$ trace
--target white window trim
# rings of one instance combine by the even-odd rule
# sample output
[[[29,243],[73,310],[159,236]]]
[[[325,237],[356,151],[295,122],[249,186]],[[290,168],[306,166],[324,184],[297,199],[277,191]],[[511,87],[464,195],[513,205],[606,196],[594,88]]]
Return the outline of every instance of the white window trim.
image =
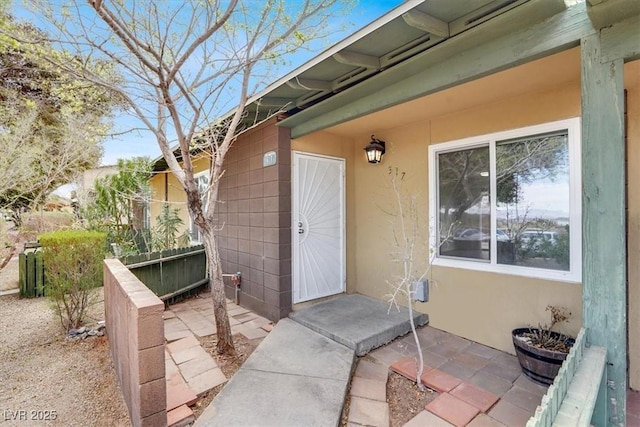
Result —
[[[194,239],[192,235],[192,231],[195,225],[192,219],[190,213],[189,216],[189,235],[190,243],[193,245],[201,244],[202,240],[199,231],[198,234],[198,240]],[[194,180],[197,182],[200,176],[207,176],[209,175],[209,171],[205,170],[206,171],[199,172],[194,174]],[[203,206],[203,209],[206,209],[206,206]]]
[[[581,131],[580,118],[574,118],[468,138],[431,145],[428,150],[429,162],[429,205],[430,249],[433,256],[433,265],[545,279],[575,283],[582,283],[582,261],[581,170]],[[497,141],[546,133],[566,129],[568,132],[570,199],[569,207],[570,211],[569,222],[571,231],[570,236],[570,271],[561,271],[501,264],[497,264],[497,246],[495,229],[497,224],[495,199],[491,199],[491,244],[490,261],[441,257],[437,256],[437,210],[438,190],[436,154],[448,151],[454,151],[493,144]],[[495,149],[490,149],[490,174],[495,177]],[[496,180],[491,180],[491,195],[496,195]]]

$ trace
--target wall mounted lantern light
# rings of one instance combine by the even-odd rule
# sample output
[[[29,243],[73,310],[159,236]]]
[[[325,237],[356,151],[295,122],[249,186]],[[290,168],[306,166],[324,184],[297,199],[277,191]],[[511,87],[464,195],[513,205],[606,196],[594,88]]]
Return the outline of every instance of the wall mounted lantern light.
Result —
[[[368,162],[374,164],[380,163],[382,156],[385,152],[385,142],[378,139],[373,135],[371,135],[371,142],[364,148]]]

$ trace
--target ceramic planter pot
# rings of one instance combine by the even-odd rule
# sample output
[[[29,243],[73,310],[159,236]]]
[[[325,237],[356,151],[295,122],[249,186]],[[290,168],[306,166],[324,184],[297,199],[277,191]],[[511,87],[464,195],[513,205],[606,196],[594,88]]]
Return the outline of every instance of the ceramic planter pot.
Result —
[[[552,384],[554,379],[567,355],[567,353],[549,350],[534,346],[517,337],[537,329],[533,328],[519,328],[512,331],[512,338],[517,357],[524,373],[528,377],[539,384],[548,385]],[[564,341],[573,346],[574,340],[562,334],[551,332],[553,337]]]

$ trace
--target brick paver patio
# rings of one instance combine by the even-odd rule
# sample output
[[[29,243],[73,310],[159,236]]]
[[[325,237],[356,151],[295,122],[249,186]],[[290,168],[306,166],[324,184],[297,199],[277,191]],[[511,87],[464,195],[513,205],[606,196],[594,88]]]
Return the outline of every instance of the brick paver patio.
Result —
[[[419,328],[420,342],[423,349],[425,367],[422,377],[423,383],[441,394],[404,426],[407,427],[430,426],[438,427],[455,426],[484,427],[524,426],[535,410],[547,388],[533,382],[523,375],[516,357],[429,326]],[[215,334],[212,305],[209,293],[199,297],[182,302],[165,311],[165,336],[167,343],[165,355],[167,390],[168,426],[183,424],[194,418],[189,406],[195,403],[199,395],[227,381],[213,359],[201,347],[197,338]],[[407,335],[369,353],[373,361],[360,359],[351,380],[350,395],[351,402],[347,425],[389,426],[389,409],[386,399],[386,382],[390,369],[409,378],[415,378],[415,364],[416,348],[412,335]],[[241,333],[249,339],[264,338],[272,326],[268,320],[228,301],[228,309],[233,333]],[[632,424],[640,419],[640,393],[629,391],[627,420]]]
[[[405,425],[409,427],[424,426],[524,426],[535,410],[547,388],[533,382],[523,375],[516,356],[505,353],[431,327],[426,326],[419,329],[420,342],[423,352],[425,368],[421,378],[423,383],[441,394]],[[408,335],[369,353],[377,364],[361,360],[358,365],[365,363],[365,370],[372,370],[371,365],[383,370],[387,368],[415,381],[417,348],[412,336]],[[357,416],[352,417],[350,412],[349,421],[354,425],[365,425]],[[388,425],[388,419],[380,418],[371,425]],[[364,403],[359,400],[367,397],[360,396],[356,408],[359,412]],[[354,394],[352,383],[352,403]],[[355,393],[360,393],[358,386]]]

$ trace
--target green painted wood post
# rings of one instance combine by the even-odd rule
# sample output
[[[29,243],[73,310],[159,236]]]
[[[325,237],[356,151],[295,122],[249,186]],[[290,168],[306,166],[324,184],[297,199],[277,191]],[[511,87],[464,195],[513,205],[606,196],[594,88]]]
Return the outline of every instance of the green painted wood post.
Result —
[[[23,298],[27,296],[26,294],[27,268],[26,254],[24,252],[19,254],[19,279],[20,297]]]
[[[627,384],[626,309],[626,234],[625,211],[625,167],[623,63],[621,59],[610,61],[602,60],[600,33],[582,38],[581,45],[582,79],[582,173],[583,186],[582,205],[583,225],[583,325],[587,329],[589,343],[607,348],[607,365],[605,387],[601,392],[606,393],[606,398],[598,400],[593,419],[595,426],[625,426],[625,418]]]
[[[33,252],[27,253],[27,294],[30,299],[36,296],[36,267],[35,256]]]
[[[35,296],[40,297],[45,296],[45,285],[44,268],[42,254],[41,252],[34,252],[33,255],[35,258]]]

